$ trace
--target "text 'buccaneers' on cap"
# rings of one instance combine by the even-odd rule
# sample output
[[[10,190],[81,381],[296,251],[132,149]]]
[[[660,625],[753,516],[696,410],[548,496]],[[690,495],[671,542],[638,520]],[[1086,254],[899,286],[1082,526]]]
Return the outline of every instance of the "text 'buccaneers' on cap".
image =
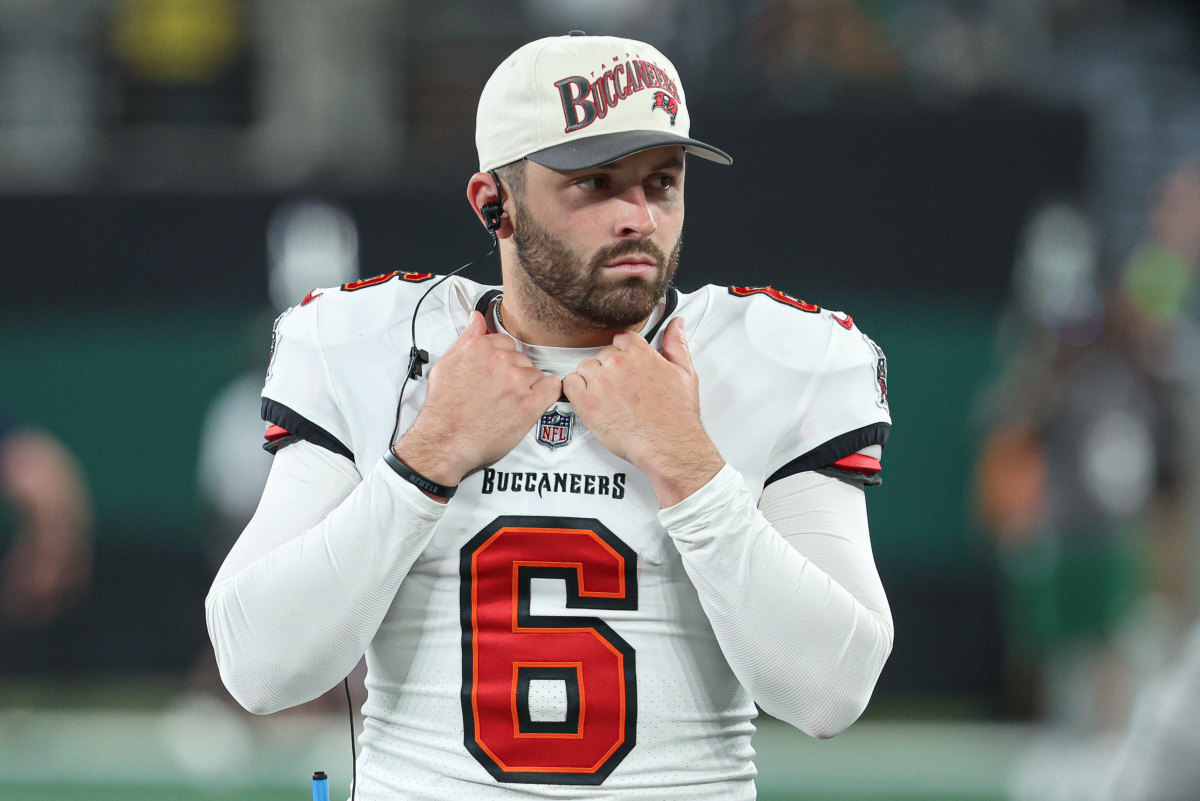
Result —
[[[719,149],[689,137],[690,118],[680,77],[671,62],[655,48],[637,40],[585,35],[576,31],[568,35],[537,40],[519,48],[498,67],[484,87],[477,109],[476,143],[482,172],[525,158],[556,170],[584,169],[612,162],[628,155],[662,145],[683,145],[688,152],[718,163],[731,164],[732,158]]]

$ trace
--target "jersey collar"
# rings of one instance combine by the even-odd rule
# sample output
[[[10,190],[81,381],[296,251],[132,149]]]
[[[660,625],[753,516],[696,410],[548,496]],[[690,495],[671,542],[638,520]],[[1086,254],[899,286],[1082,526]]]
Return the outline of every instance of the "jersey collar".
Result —
[[[662,327],[675,311],[679,302],[679,293],[674,285],[669,285],[664,295],[663,310],[658,320],[643,334],[648,343],[652,343]],[[479,297],[473,309],[486,318],[493,301],[502,296],[502,290],[492,288],[486,291]]]

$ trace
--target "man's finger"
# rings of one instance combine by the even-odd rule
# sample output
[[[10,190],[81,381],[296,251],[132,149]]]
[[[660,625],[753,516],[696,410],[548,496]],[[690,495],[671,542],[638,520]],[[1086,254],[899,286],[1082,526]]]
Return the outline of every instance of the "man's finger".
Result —
[[[546,374],[530,388],[538,404],[538,408],[545,410],[558,399],[562,393],[562,382],[555,376]]]
[[[487,329],[486,322],[481,314],[476,311],[472,311],[467,324],[458,337],[453,348],[458,350],[464,347],[469,343],[487,333]]]
[[[597,362],[601,365],[605,364],[614,357],[618,355],[622,352],[618,347],[611,345],[606,347],[596,354],[593,360]]]
[[[516,343],[510,338],[506,336],[489,336],[483,337],[483,342],[489,347],[495,350],[501,350],[513,352],[517,351]]]
[[[561,382],[562,392],[572,403],[586,388],[586,380],[576,372],[567,375]]]
[[[669,322],[664,332],[662,351],[664,357],[669,361],[684,368],[688,373],[694,373],[690,352],[685,335],[685,327],[683,318],[676,317]]]
[[[482,314],[477,311],[472,311],[468,324],[460,336],[460,338],[465,338],[482,335],[487,333],[487,327],[486,322]]]
[[[615,350],[627,351],[635,349],[639,347],[648,347],[648,344],[641,334],[628,331],[623,331],[615,336],[610,347]]]
[[[579,375],[586,380],[589,375],[593,375],[603,366],[598,358],[592,358],[590,357],[581,361],[576,367],[575,373]]]

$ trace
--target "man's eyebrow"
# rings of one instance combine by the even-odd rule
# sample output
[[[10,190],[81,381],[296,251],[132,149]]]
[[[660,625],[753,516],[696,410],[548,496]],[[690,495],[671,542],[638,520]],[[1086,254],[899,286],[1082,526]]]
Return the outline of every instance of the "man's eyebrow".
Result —
[[[656,171],[668,169],[683,169],[684,165],[684,161],[682,157],[677,155],[673,155],[668,157],[665,161],[653,167],[652,170]],[[614,161],[604,164],[599,165],[594,169],[617,169],[618,161]]]

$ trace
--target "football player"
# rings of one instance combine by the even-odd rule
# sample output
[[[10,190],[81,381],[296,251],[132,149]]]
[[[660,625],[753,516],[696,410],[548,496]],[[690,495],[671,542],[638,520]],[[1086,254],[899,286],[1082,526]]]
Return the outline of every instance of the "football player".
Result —
[[[673,288],[684,218],[686,156],[729,164],[725,153],[689,136],[689,108],[675,67],[648,43],[575,33],[525,44],[496,69],[478,101],[479,171],[468,180],[467,200],[499,241],[503,286],[403,271],[312,292],[277,321],[262,407],[274,463],[257,512],[224,563],[207,599],[208,625],[225,684],[246,708],[264,714],[314,698],[338,682],[366,652],[368,694],[355,793],[360,799],[503,799],[508,798],[753,799],[755,704],[817,738],[838,734],[863,712],[891,647],[894,627],[871,552],[863,487],[877,482],[890,423],[883,353],[851,320],[775,289],[707,286],[689,294]]]

